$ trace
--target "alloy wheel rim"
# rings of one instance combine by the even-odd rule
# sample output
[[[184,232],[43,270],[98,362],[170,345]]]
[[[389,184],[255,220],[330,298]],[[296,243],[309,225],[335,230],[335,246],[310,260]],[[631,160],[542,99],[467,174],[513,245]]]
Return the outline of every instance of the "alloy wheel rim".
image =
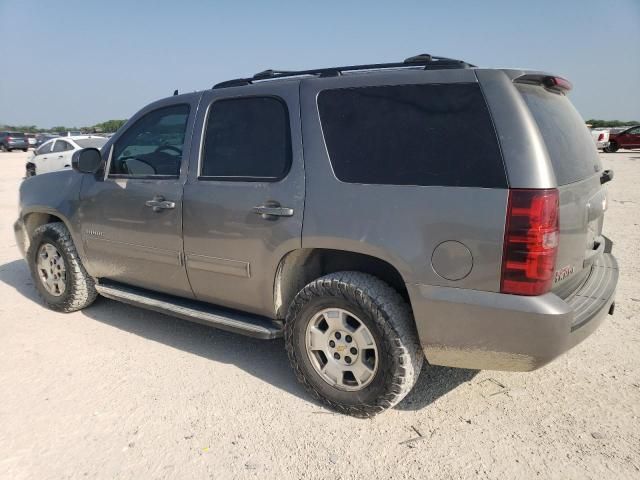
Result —
[[[43,286],[48,293],[54,296],[60,296],[66,291],[66,267],[64,259],[56,247],[49,243],[43,243],[40,247],[37,254],[37,269],[39,278]]]
[[[316,372],[328,384],[338,389],[348,391],[358,391],[369,385],[374,378],[378,368],[378,351],[376,343],[372,334],[366,325],[356,315],[343,309],[337,308],[327,308],[315,314],[306,327],[305,344],[308,357]]]

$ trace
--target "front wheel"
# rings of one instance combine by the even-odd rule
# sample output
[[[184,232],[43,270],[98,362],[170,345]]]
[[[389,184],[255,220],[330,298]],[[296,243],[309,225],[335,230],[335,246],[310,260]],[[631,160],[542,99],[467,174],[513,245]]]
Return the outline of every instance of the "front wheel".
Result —
[[[419,343],[412,314],[408,306],[396,291],[378,278],[359,272],[339,272],[316,279],[298,293],[288,311],[285,326],[285,340],[290,361],[298,379],[315,398],[334,410],[357,417],[370,417],[392,407],[403,399],[415,384],[424,359]]]
[[[82,264],[69,232],[63,223],[56,222],[46,224],[37,228],[33,234],[26,256],[37,290],[47,306],[54,310],[64,312],[72,312],[89,306],[97,296],[94,281],[88,274]]]

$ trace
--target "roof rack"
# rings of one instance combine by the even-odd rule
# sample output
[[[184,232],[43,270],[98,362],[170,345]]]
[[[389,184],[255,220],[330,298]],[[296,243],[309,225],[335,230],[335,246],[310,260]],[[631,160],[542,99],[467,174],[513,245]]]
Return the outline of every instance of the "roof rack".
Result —
[[[423,70],[453,69],[464,68],[473,68],[476,66],[463,61],[444,57],[433,56],[429,54],[420,54],[415,56],[407,58],[402,62],[392,63],[372,64],[358,65],[294,71],[274,70],[270,69],[257,73],[253,77],[233,79],[216,84],[211,88],[216,89],[237,86],[249,85],[259,81],[301,76],[334,77],[340,76],[345,72],[390,69],[424,67]]]

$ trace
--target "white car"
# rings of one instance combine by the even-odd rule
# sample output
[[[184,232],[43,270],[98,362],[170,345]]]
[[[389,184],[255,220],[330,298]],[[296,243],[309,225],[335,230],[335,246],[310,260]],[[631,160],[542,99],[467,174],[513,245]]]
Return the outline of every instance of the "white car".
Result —
[[[592,137],[596,146],[597,150],[602,150],[608,147],[609,143],[609,129],[592,129],[591,131]]]
[[[85,148],[91,147],[100,149],[106,142],[108,138],[92,135],[85,135],[83,136],[70,136],[51,139],[44,143],[34,151],[33,156],[27,160],[26,169],[26,175],[27,177],[71,168],[72,155],[76,151]]]

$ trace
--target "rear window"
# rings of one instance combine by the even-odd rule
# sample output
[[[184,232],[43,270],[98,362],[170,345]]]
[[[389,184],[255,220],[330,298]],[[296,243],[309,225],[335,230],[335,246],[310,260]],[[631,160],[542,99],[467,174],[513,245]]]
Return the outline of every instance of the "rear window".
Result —
[[[319,93],[318,104],[322,126],[330,159],[335,175],[339,180],[351,183],[438,186],[506,187],[506,176],[495,133],[485,101],[478,85],[470,84],[436,84],[368,87],[326,90]]]
[[[9,131],[9,136],[13,137],[14,138],[24,138],[24,133],[10,132]]]
[[[590,133],[583,119],[565,95],[549,91],[539,86],[521,84],[517,87],[529,108],[537,124],[547,148],[554,170],[558,185],[565,185],[585,179],[601,169],[601,165]]]
[[[82,148],[100,148],[106,143],[107,139],[105,138],[92,138],[88,139],[78,139],[73,141]]]

